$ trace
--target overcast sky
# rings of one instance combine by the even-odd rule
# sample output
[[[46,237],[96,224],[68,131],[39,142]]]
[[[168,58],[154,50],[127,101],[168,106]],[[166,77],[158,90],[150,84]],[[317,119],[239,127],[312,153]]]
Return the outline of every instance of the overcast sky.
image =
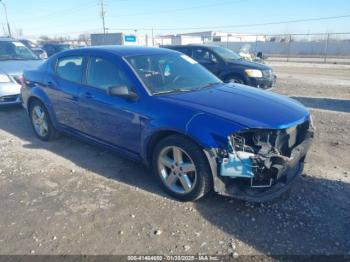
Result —
[[[155,34],[164,34],[214,29],[218,31],[225,31],[241,33],[312,33],[335,32],[350,32],[350,17],[329,20],[261,26],[242,26],[245,25],[323,17],[350,15],[350,0],[171,0],[105,0],[106,8],[106,25],[110,32],[130,32],[137,28],[140,32],[151,33],[150,28],[154,28]],[[68,35],[74,36],[85,32],[98,32],[102,30],[100,14],[99,0],[2,0],[6,3],[10,24],[13,31],[22,30],[24,35],[36,36],[45,35],[55,36]],[[0,31],[2,35],[5,19],[3,9],[1,6],[0,21],[2,25]]]

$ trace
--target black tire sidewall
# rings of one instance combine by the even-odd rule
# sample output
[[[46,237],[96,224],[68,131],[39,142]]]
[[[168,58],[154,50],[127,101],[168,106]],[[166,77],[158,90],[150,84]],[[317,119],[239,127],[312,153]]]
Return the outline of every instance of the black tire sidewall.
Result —
[[[207,160],[205,155],[200,147],[190,140],[185,137],[178,135],[174,135],[166,138],[160,141],[155,148],[153,153],[152,164],[153,171],[156,175],[158,179],[167,193],[173,197],[181,201],[193,201],[198,199],[204,196],[212,187],[212,177],[210,168]],[[158,167],[158,159],[159,155],[163,148],[164,148],[170,146],[175,146],[180,148],[186,152],[190,156],[193,161],[196,168],[197,174],[196,183],[194,187],[191,192],[184,194],[177,193],[168,188],[164,183],[159,172]]]
[[[244,84],[244,82],[241,78],[237,76],[238,77],[234,76],[230,76],[232,77],[228,77],[226,81],[228,83]]]

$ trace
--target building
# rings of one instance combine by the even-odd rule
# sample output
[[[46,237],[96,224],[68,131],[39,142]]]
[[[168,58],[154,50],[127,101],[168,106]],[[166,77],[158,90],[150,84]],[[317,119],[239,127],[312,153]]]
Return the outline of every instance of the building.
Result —
[[[149,39],[147,35],[142,35],[134,33],[135,34],[115,33],[108,33],[106,34],[100,33],[98,34],[91,34],[91,45],[93,46],[106,45],[126,45],[147,46],[152,46],[152,39]]]
[[[243,34],[226,32],[214,31],[201,31],[203,32],[198,32],[186,33],[178,34],[181,36],[200,37],[202,41],[202,43],[209,42],[254,42],[258,41],[261,42],[265,42],[266,40],[266,36],[262,35],[248,34]]]

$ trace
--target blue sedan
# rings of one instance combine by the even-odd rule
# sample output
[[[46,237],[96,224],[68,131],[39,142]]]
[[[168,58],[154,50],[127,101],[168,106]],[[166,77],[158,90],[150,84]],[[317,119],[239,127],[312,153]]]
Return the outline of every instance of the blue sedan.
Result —
[[[61,52],[51,57],[36,70],[25,71],[21,93],[23,106],[28,112],[34,131],[38,138],[47,141],[57,138],[59,133],[65,133],[122,154],[134,160],[141,161],[152,168],[166,191],[172,196],[182,201],[198,200],[212,190],[220,194],[250,201],[265,201],[275,198],[290,188],[293,182],[303,170],[304,160],[313,138],[313,127],[310,114],[301,104],[283,96],[233,83],[225,84],[190,57],[172,50],[157,48],[127,47],[94,47]]]

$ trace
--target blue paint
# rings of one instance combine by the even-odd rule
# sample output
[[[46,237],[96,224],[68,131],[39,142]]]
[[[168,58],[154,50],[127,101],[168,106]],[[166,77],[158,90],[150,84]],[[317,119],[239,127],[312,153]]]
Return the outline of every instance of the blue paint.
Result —
[[[235,132],[249,128],[265,128],[274,129],[287,128],[309,119],[309,113],[301,104],[283,96],[239,85],[234,85],[221,83],[211,88],[185,93],[177,93],[151,96],[145,87],[125,60],[126,56],[161,54],[180,54],[174,51],[158,48],[128,47],[94,47],[66,51],[52,56],[38,69],[34,71],[25,71],[24,76],[28,83],[35,83],[35,87],[22,88],[23,106],[27,108],[29,98],[34,96],[45,104],[49,109],[49,113],[54,124],[58,129],[80,138],[97,143],[138,160],[147,162],[147,150],[152,137],[160,132],[169,131],[185,135],[192,139],[204,148],[227,148],[227,136]],[[132,85],[138,96],[138,100],[128,100],[121,97],[111,97],[105,92],[86,85],[84,77],[81,84],[61,80],[54,72],[55,64],[58,58],[71,55],[75,56],[80,55],[85,56],[85,62],[89,56],[105,57],[120,67]],[[237,168],[236,161],[233,157],[225,169]],[[87,91],[93,96],[92,101],[83,97]]]

